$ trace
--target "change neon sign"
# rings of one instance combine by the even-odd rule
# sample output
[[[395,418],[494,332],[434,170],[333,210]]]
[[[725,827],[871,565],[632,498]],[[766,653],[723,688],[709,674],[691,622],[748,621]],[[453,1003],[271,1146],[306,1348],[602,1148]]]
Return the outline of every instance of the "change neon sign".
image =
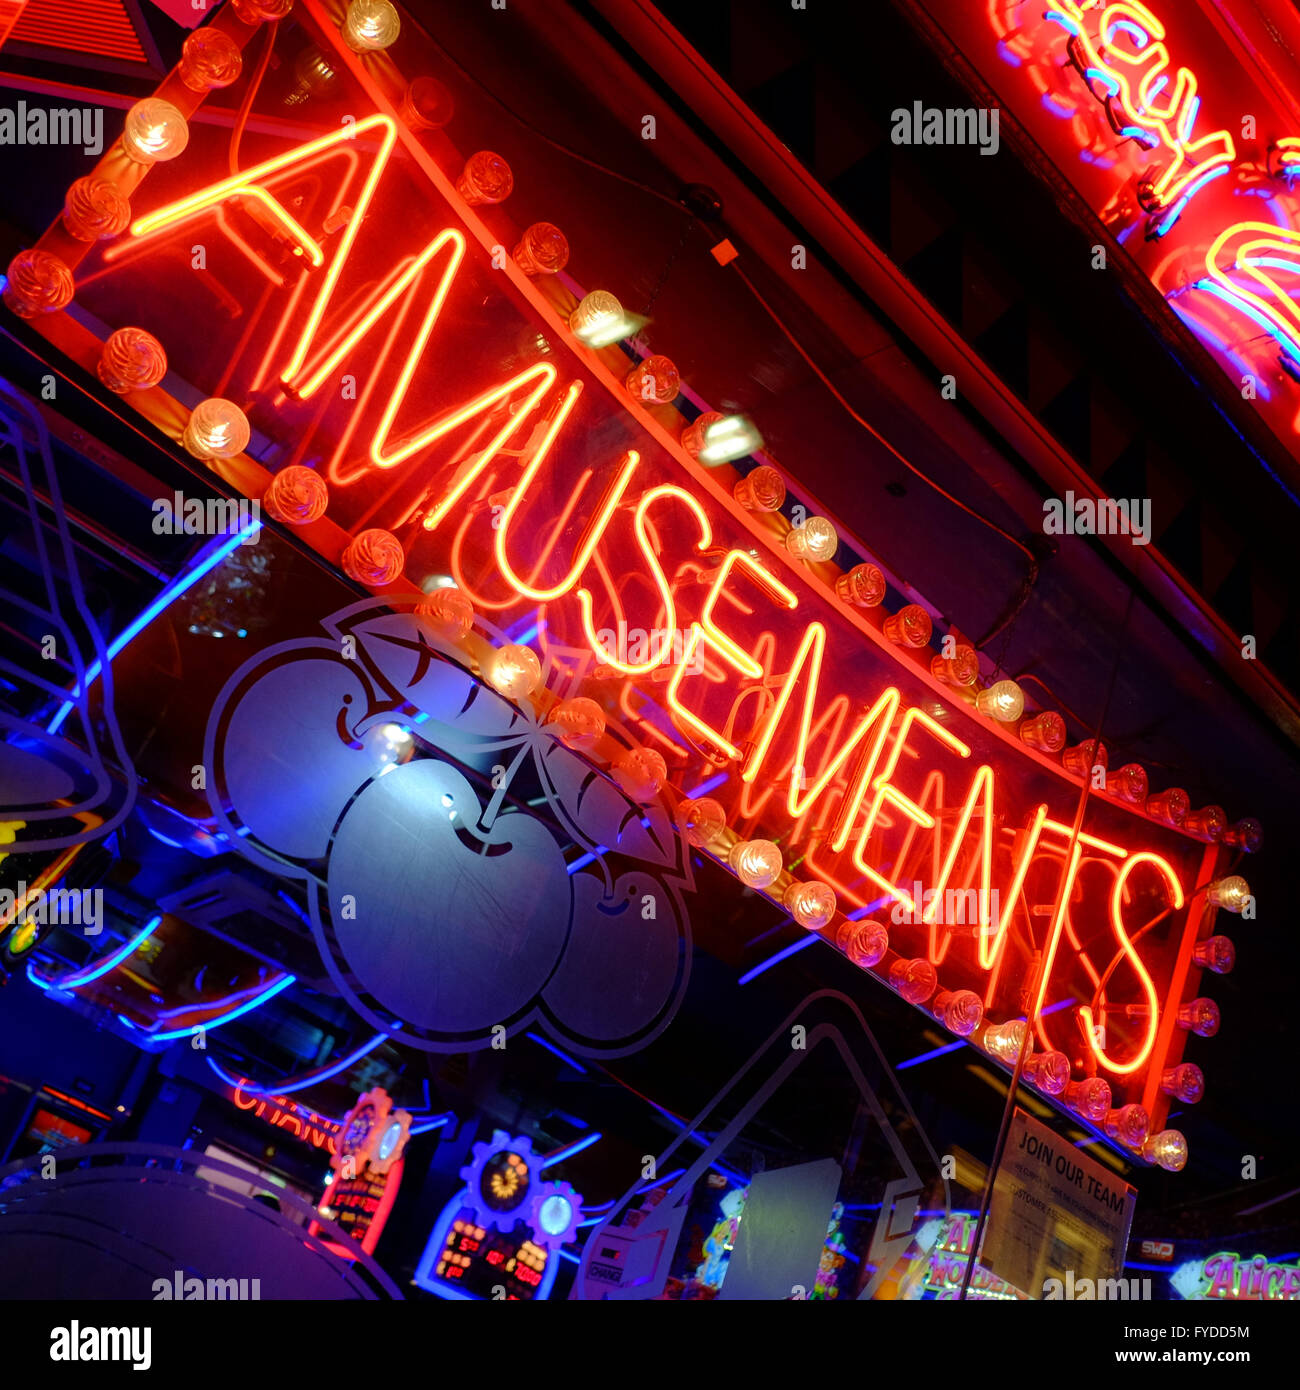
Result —
[[[1200,973],[1196,950],[1215,918],[1205,892],[1222,862],[1217,829],[1191,836],[1145,807],[1145,775],[1131,767],[1100,777],[1105,755],[1090,744],[1067,759],[985,713],[973,690],[944,682],[942,658],[899,631],[903,618],[847,604],[833,563],[797,559],[784,515],[746,510],[730,465],[706,469],[678,440],[684,419],[625,391],[626,350],[588,348],[567,329],[574,287],[540,289],[501,257],[502,209],[489,228],[393,112],[392,74],[370,74],[339,48],[340,65],[375,110],[233,174],[136,199],[136,218],[102,278],[101,316],[145,274],[168,276],[165,248],[243,221],[232,256],[256,309],[224,348],[223,392],[244,402],[256,428],[283,445],[281,464],[309,459],[328,485],[328,518],[302,534],[334,561],[347,541],[376,526],[399,538],[408,576],[383,588],[397,607],[426,601],[410,580],[454,584],[478,612],[534,649],[541,675],[526,699],[542,717],[579,695],[636,739],[643,755],[633,767],[595,730],[582,741],[593,767],[641,795],[667,794],[696,846],[796,916],[812,885],[824,939],[974,1042],[995,1023],[1028,1019],[1030,1048],[1055,1079],[1105,1077],[1115,1106],[1141,1104],[1156,1127],[1167,1106],[1161,1078],[1181,1058]],[[491,680],[496,654],[480,633],[431,623],[428,651]],[[271,476],[250,456],[211,462],[227,481],[260,496]],[[90,356],[99,344],[52,314],[40,323],[73,355]],[[158,387],[130,401],[176,434],[176,404]],[[957,895],[975,904],[959,922],[944,907]],[[337,37],[309,0],[322,44]],[[1178,173],[1160,196],[1190,196]],[[621,640],[629,631],[661,635],[636,646]],[[170,292],[194,293],[183,277]]]

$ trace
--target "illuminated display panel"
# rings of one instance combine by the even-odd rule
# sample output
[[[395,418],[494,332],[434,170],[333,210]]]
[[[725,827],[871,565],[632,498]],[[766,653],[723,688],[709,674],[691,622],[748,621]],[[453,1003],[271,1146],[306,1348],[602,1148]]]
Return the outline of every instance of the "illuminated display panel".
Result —
[[[339,1126],[337,1138],[330,1143],[332,1176],[317,1208],[322,1216],[331,1217],[343,1234],[368,1254],[373,1254],[400,1187],[411,1116],[406,1111],[393,1109],[390,1096],[378,1086],[360,1095]],[[339,1254],[349,1255],[348,1247],[328,1242]],[[312,1235],[323,1235],[323,1228],[314,1222],[310,1228]]]
[[[783,514],[747,512],[733,496],[736,468],[701,466],[676,440],[686,421],[671,405],[645,405],[622,386],[632,360],[619,345],[590,350],[566,326],[582,283],[565,278],[534,282],[498,252],[520,236],[507,207],[472,208],[453,187],[462,155],[440,143],[438,160],[392,115],[405,80],[386,59],[364,70],[313,0],[301,7],[323,49],[337,54],[356,122],[288,147],[250,139],[240,175],[196,135],[186,154],[143,175],[109,150],[104,165],[133,190],[133,230],[93,251],[56,226],[41,244],[77,268],[77,307],[116,327],[132,321],[145,282],[172,370],[206,390],[246,404],[256,448],[279,469],[308,462],[329,488],[328,514],[298,533],[334,564],[361,530],[384,528],[404,551],[405,577],[372,587],[401,609],[450,579],[484,617],[528,643],[541,660],[540,712],[554,705],[558,688],[598,701],[605,718],[663,761],[667,796],[716,799],[727,826],[699,848],[725,864],[740,841],[777,843],[783,868],[763,889],[778,904],[802,881],[828,885],[837,904],[822,936],[951,1026],[958,991],[973,991],[982,1007],[959,1030],[981,1045],[987,1025],[1030,1016],[1033,1051],[1063,1053],[1076,1080],[1097,1073],[1110,1083],[1114,1106],[1141,1102],[1157,1130],[1167,1108],[1160,1077],[1184,1052],[1177,1007],[1201,991],[1192,947],[1214,929],[1204,890],[1227,854],[1102,790],[1089,795],[1076,848],[1071,833],[1088,777],[1074,774],[931,673],[934,648],[895,646],[891,614],[850,607],[835,595],[836,565],[794,560]],[[248,313],[195,334],[196,280],[188,249],[202,237],[211,294],[235,290]],[[62,349],[93,370],[101,342],[65,312],[35,322]],[[619,743],[593,736],[585,752],[596,767],[629,786],[654,785],[654,758],[615,765]],[[474,630],[455,639],[431,631],[429,649],[491,678],[493,650]],[[188,413],[159,386],[125,399],[176,440]],[[260,497],[272,475],[248,453],[207,462],[227,483]],[[869,917],[888,933],[888,948],[866,960],[856,927]],[[185,111],[198,101],[171,78],[163,91]],[[417,33],[402,54],[414,76],[422,61]],[[223,11],[217,18],[243,44],[249,31]]]
[[[475,1224],[473,1208],[460,1207],[452,1221],[433,1269],[433,1277],[459,1289],[466,1295],[488,1300],[502,1296],[494,1291],[503,1287],[505,1300],[530,1300],[536,1298],[546,1276],[550,1259],[547,1249],[533,1242],[530,1229],[522,1222],[516,1222],[509,1231],[503,1232],[495,1224],[485,1227]]]

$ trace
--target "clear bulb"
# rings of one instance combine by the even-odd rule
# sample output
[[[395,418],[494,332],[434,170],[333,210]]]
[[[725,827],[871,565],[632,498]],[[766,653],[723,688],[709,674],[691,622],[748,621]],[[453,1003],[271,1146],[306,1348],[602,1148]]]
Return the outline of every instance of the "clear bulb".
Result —
[[[1182,827],[1185,832],[1209,843],[1217,843],[1222,841],[1228,828],[1227,818],[1223,808],[1216,805],[1210,805],[1187,813]]]
[[[727,415],[708,427],[704,446],[700,452],[699,461],[707,466],[733,461],[754,454],[763,447],[763,438],[752,421],[745,415]]]
[[[97,367],[97,373],[102,383],[117,394],[124,394],[132,390],[151,388],[159,383],[167,372],[167,359],[161,343],[144,329],[126,327],[114,331],[105,342]]]
[[[814,515],[791,529],[784,538],[785,545],[790,554],[797,559],[813,562],[825,562],[833,559],[839,544],[836,529],[828,519]]]
[[[361,531],[345,548],[340,563],[345,573],[353,580],[369,587],[381,587],[395,582],[403,573],[405,566],[405,553],[399,539],[389,532],[378,527]]]
[[[666,356],[654,354],[632,367],[625,377],[625,389],[633,399],[646,404],[666,404],[674,400],[680,391],[680,376],[674,363]]]
[[[656,751],[644,748],[633,748],[622,755],[612,769],[616,781],[630,798],[639,803],[651,802],[659,794],[667,780],[668,770],[664,758]]]
[[[1105,770],[1108,766],[1108,751],[1105,745],[1097,740],[1090,740],[1062,751],[1062,765],[1067,772],[1082,778],[1089,778],[1094,767],[1099,766]]]
[[[1233,824],[1224,832],[1223,843],[1231,847],[1241,849],[1249,853],[1257,852],[1262,844],[1262,827],[1259,821],[1253,818],[1246,817]]]
[[[345,42],[354,52],[362,53],[387,49],[397,38],[400,31],[400,17],[395,7],[387,0],[351,0],[341,32]]]
[[[3,297],[4,304],[18,317],[28,319],[63,309],[71,302],[74,292],[74,283],[71,271],[64,262],[52,254],[36,249],[19,251],[9,263]]]
[[[1070,1081],[1071,1066],[1068,1057],[1059,1051],[1050,1051],[1033,1054],[1026,1059],[1022,1075],[1031,1084],[1048,1095],[1059,1096],[1064,1092]]]
[[[589,749],[603,736],[606,726],[604,711],[593,699],[578,696],[561,700],[553,706],[547,717],[547,723],[555,725],[563,743],[571,749]]]
[[[726,823],[725,810],[719,802],[709,797],[683,800],[678,809],[677,822],[689,842],[698,847],[706,847],[715,842],[725,827]]]
[[[824,928],[833,918],[837,904],[836,894],[827,884],[815,881],[791,883],[783,895],[783,906],[799,926],[814,931]]]
[[[189,136],[188,126],[184,116],[173,104],[152,96],[136,103],[127,113],[122,140],[124,150],[130,160],[147,165],[170,160],[178,156],[185,150]]]
[[[918,1004],[929,998],[937,986],[937,974],[932,964],[923,957],[909,960],[898,960],[890,967],[889,978],[890,983],[902,997],[911,1003]]]
[[[920,648],[928,643],[932,634],[932,619],[925,609],[914,603],[905,606],[896,613],[884,618],[883,629],[886,638],[897,645],[909,648]]]
[[[1234,875],[1212,882],[1206,890],[1207,900],[1215,906],[1237,914],[1241,913],[1251,899],[1250,887],[1246,880],[1239,876]]]
[[[889,940],[887,929],[880,923],[872,920],[843,922],[836,935],[836,944],[855,965],[864,969],[872,967],[879,963],[888,952]]]
[[[130,219],[130,202],[112,179],[92,174],[76,180],[69,188],[63,212],[63,222],[70,235],[79,241],[90,242],[116,237],[125,229]]]
[[[251,428],[245,412],[232,402],[223,398],[209,398],[199,403],[192,411],[181,441],[186,450],[199,459],[228,458],[243,452],[251,439]]]
[[[1001,722],[1009,723],[1017,721],[1023,713],[1024,699],[1023,691],[1015,681],[1001,680],[976,693],[976,707],[980,712]]]
[[[1195,964],[1204,969],[1208,969],[1217,974],[1229,974],[1235,965],[1235,947],[1232,941],[1224,935],[1214,935],[1197,944],[1194,949],[1193,956]]]
[[[1199,1102],[1203,1098],[1205,1087],[1204,1075],[1200,1067],[1192,1063],[1182,1063],[1162,1071],[1161,1082],[1161,1090],[1185,1103],[1192,1104]]]
[[[1179,1008],[1177,1016],[1177,1025],[1202,1037],[1210,1037],[1218,1032],[1221,1020],[1220,1010],[1215,1002],[1205,997],[1201,997],[1184,1004]]]
[[[725,418],[720,412],[708,411],[701,414],[682,430],[680,437],[680,442],[685,452],[697,461],[706,445],[707,430]]]
[[[863,563],[857,565],[836,579],[835,588],[838,597],[851,606],[865,608],[878,606],[882,602],[886,592],[886,582],[882,571],[875,564]]]
[[[316,471],[304,465],[291,465],[278,473],[272,480],[262,498],[263,509],[275,520],[287,525],[305,525],[317,520],[327,511],[329,497],[327,485]]]
[[[766,512],[777,511],[785,501],[786,487],[782,476],[776,469],[766,465],[760,465],[736,483],[733,489],[733,497],[744,509],[756,512]]]
[[[1021,1019],[1014,1019],[990,1027],[985,1030],[982,1041],[984,1048],[992,1055],[1008,1065],[1014,1065],[1020,1053],[1027,1031],[1027,1022]]]
[[[770,886],[781,874],[783,867],[782,855],[778,846],[770,840],[756,840],[738,841],[732,848],[729,855],[729,863],[734,873],[748,886],[761,889]]]
[[[454,114],[454,99],[444,84],[431,76],[423,75],[412,80],[406,88],[398,112],[399,116],[413,130],[441,129],[449,124]]]
[[[465,593],[452,585],[434,589],[416,604],[415,613],[428,624],[439,637],[448,642],[458,642],[468,634],[473,625],[475,615],[472,602]]]
[[[557,274],[567,264],[570,252],[567,238],[557,226],[548,222],[537,222],[527,228],[513,251],[514,261],[527,276],[534,277]]]
[[[364,738],[365,745],[370,752],[381,764],[398,765],[409,761],[414,751],[414,739],[410,731],[395,723],[386,723],[370,730]]]
[[[931,659],[931,671],[933,676],[951,686],[961,688],[973,685],[980,675],[979,657],[975,649],[969,646],[958,645],[951,657],[936,656]]]
[[[933,1007],[935,1015],[947,1030],[960,1037],[968,1037],[976,1030],[982,1020],[984,1004],[980,996],[974,991],[963,989],[954,991],[942,991],[934,998]]]
[[[569,325],[573,334],[590,347],[603,347],[619,341],[627,335],[629,327],[625,312],[619,300],[608,291],[594,290],[582,298],[570,314]]]
[[[1156,819],[1172,827],[1181,826],[1190,808],[1190,800],[1186,792],[1179,788],[1171,788],[1161,793],[1149,796],[1146,803],[1147,812]]]
[[[1172,1129],[1166,1129],[1147,1139],[1142,1147],[1142,1156],[1147,1162],[1157,1165],[1170,1172],[1177,1172],[1183,1170],[1188,1158],[1188,1146],[1185,1136],[1179,1131]]]
[[[201,93],[230,86],[240,77],[242,69],[242,56],[238,45],[222,30],[207,26],[190,34],[183,43],[179,73],[182,83],[190,90]]]
[[[1148,778],[1144,768],[1137,764],[1126,764],[1107,778],[1106,790],[1121,800],[1139,806],[1147,800]]]
[[[1111,1108],[1112,1094],[1110,1085],[1104,1078],[1090,1077],[1067,1085],[1062,1095],[1065,1103],[1094,1125],[1101,1125]]]
[[[541,679],[541,666],[537,655],[528,647],[516,644],[507,644],[494,651],[486,661],[484,673],[491,685],[508,699],[519,700],[532,694],[539,686]]]
[[[456,184],[457,190],[469,205],[493,205],[503,202],[513,190],[513,176],[509,165],[501,156],[491,151],[479,151],[469,157]]]
[[[1141,1104],[1128,1104],[1118,1109],[1107,1111],[1103,1123],[1103,1128],[1106,1135],[1124,1147],[1138,1151],[1148,1136],[1150,1124],[1149,1115]]]
[[[1023,721],[1018,730],[1020,738],[1028,745],[1044,752],[1054,752],[1063,749],[1066,737],[1066,728],[1064,720],[1059,713],[1052,711],[1044,711]]]

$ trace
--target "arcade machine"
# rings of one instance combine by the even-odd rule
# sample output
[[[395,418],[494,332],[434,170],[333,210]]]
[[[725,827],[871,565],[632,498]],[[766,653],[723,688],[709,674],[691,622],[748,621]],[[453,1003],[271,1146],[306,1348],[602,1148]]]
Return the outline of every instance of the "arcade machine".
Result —
[[[335,1151],[329,1162],[334,1172],[317,1208],[320,1215],[333,1220],[366,1254],[373,1254],[400,1187],[411,1121],[408,1111],[394,1109],[386,1090],[377,1087],[361,1095],[343,1120]],[[326,1240],[330,1248],[347,1259],[353,1256],[355,1251]],[[319,1223],[312,1223],[310,1234],[324,1238]]]

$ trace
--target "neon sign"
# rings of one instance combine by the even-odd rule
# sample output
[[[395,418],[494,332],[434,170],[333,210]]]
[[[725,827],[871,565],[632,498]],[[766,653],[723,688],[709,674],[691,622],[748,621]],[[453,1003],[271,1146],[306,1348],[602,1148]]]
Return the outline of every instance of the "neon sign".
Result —
[[[1162,1079],[1208,1012],[1183,1008],[1199,991],[1198,943],[1211,933],[1216,908],[1206,895],[1224,861],[1222,812],[1210,807],[1188,822],[1174,793],[1147,806],[1143,769],[1124,767],[1094,785],[1106,751],[1090,742],[1064,751],[1021,714],[1020,692],[955,685],[928,646],[930,618],[855,607],[832,558],[816,558],[780,510],[757,510],[755,484],[728,463],[705,468],[680,440],[684,419],[625,387],[629,354],[618,345],[594,349],[569,329],[572,289],[539,286],[501,252],[502,208],[490,226],[395,114],[400,81],[390,59],[374,70],[343,48],[320,4],[304,10],[370,113],[228,177],[182,180],[177,160],[156,203],[139,196],[130,232],[108,252],[86,295],[105,320],[145,266],[155,298],[193,294],[188,272],[172,284],[163,251],[203,226],[223,237],[243,217],[232,264],[259,308],[226,352],[221,391],[244,402],[256,428],[284,444],[279,478],[308,458],[329,510],[299,534],[355,579],[426,622],[414,671],[400,680],[414,708],[433,663],[454,662],[546,720],[597,772],[641,800],[667,793],[692,844],[882,980],[1002,1061],[1015,1059],[986,1039],[994,1020],[1024,1019],[1043,1077],[1106,1078],[1115,1111],[1140,1105],[1153,1131],[1168,1108]],[[1165,214],[1187,204],[1222,161],[1213,137],[1196,134],[1194,85],[1181,74],[1166,94],[1161,62],[1115,21],[1101,57],[1132,69],[1114,97],[1166,150],[1147,200]],[[93,368],[103,345],[65,312],[33,320],[73,357]],[[210,454],[206,464],[249,496],[264,497],[273,475],[247,454]],[[186,437],[185,410],[157,385],[125,399],[173,437]],[[606,637],[633,629],[684,636],[634,652]],[[56,226],[41,245],[78,266],[88,251]],[[472,625],[475,613],[528,639],[497,647]],[[977,905],[973,921],[949,921],[942,904],[970,890]],[[168,344],[201,379],[207,344]],[[565,724],[576,698],[597,706],[577,736]],[[188,113],[200,99],[170,79],[164,90]],[[252,31],[224,10],[216,19],[242,45]],[[393,245],[401,226],[420,226],[419,245]],[[1143,1143],[1131,1123],[1122,1128],[1131,1153]],[[640,747],[606,736],[615,721]]]
[[[230,1097],[239,1110],[252,1112],[256,1118],[265,1119],[269,1125],[289,1131],[297,1138],[318,1148],[337,1154],[338,1123],[308,1110],[286,1097],[247,1096],[238,1085],[230,1093]]]
[[[1300,1301],[1300,1265],[1276,1262],[1261,1254],[1247,1260],[1234,1253],[1218,1253],[1205,1260],[1198,1272],[1200,1283],[1199,1291],[1185,1293],[1184,1297],[1195,1299],[1262,1301]]]

